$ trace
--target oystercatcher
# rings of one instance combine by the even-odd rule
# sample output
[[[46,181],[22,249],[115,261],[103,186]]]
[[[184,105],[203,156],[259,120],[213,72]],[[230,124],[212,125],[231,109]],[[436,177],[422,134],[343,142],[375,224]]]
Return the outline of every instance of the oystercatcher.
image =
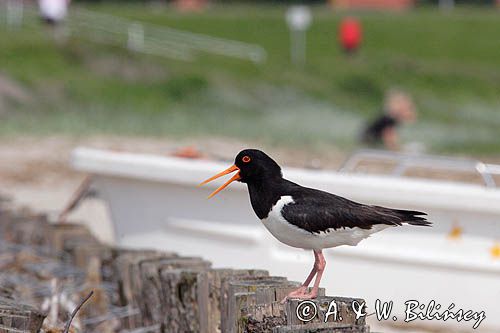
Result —
[[[313,251],[315,260],[312,270],[300,288],[290,293],[287,298],[311,299],[317,297],[319,286],[326,263],[322,250],[343,245],[349,245],[354,246],[370,235],[387,228],[407,224],[419,226],[430,226],[431,222],[427,221],[423,212],[388,208],[361,204],[333,194],[318,190],[304,187],[283,178],[281,168],[275,161],[262,151],[254,149],[247,149],[242,151],[236,156],[234,165],[201,183],[203,185],[222,176],[237,171],[228,181],[209,195],[209,199],[236,180],[247,184],[251,203],[255,213],[272,235],[280,241],[290,246]],[[309,292],[309,286],[315,275],[316,277],[312,290]]]

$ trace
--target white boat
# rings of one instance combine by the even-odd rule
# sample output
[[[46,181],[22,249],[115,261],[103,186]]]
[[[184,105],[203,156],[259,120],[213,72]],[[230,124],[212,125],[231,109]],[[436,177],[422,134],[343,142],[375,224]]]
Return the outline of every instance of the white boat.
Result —
[[[329,294],[361,297],[367,300],[368,309],[373,312],[375,300],[394,301],[394,313],[400,320],[404,319],[405,301],[414,300],[424,303],[434,300],[445,309],[453,303],[456,309],[485,311],[486,317],[477,331],[500,331],[500,259],[494,256],[493,246],[500,238],[500,191],[497,187],[454,182],[391,176],[345,173],[326,171],[284,168],[283,173],[286,178],[306,186],[318,188],[361,202],[399,208],[426,211],[434,224],[433,228],[401,227],[381,232],[362,242],[356,247],[341,247],[325,251],[328,264],[322,283]],[[93,185],[109,207],[118,244],[133,247],[149,247],[176,251],[184,255],[200,255],[213,262],[215,267],[256,268],[268,269],[273,275],[283,275],[298,281],[303,280],[312,264],[312,253],[288,247],[275,240],[260,223],[251,208],[244,184],[234,183],[212,199],[207,200],[208,195],[219,183],[196,187],[199,182],[226,168],[227,164],[219,162],[78,148],[73,152],[72,163],[75,169],[92,175]],[[445,326],[471,331],[473,322],[442,321],[419,321],[418,325]],[[452,229],[456,237],[448,237]]]

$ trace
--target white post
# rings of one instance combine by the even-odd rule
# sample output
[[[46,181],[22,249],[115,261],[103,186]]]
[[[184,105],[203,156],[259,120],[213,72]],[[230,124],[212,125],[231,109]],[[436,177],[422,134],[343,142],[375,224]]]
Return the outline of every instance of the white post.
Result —
[[[455,5],[455,1],[453,0],[439,0],[439,8],[442,10],[450,10],[454,9]]]
[[[291,40],[291,47],[290,54],[292,64],[302,65],[305,63],[306,57],[306,34],[304,30],[292,29],[290,34]]]
[[[142,25],[138,23],[134,23],[129,26],[128,31],[128,36],[127,45],[128,49],[134,51],[139,52],[143,50],[144,46],[144,29]]]
[[[22,25],[23,19],[23,4],[22,0],[8,0],[7,3],[6,13],[7,17],[7,24],[9,28],[17,28]]]
[[[306,31],[312,20],[312,16],[309,7],[303,6],[292,6],[287,11],[286,18],[290,31],[290,52],[291,62],[296,65],[303,65],[306,61]]]

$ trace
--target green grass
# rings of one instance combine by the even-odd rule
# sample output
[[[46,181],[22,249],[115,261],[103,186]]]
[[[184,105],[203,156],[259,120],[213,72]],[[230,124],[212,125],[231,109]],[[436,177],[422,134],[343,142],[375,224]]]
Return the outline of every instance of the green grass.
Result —
[[[175,137],[212,135],[236,137],[285,145],[296,144],[307,147],[334,145],[343,148],[354,148],[360,125],[378,111],[385,89],[398,87],[414,94],[420,113],[419,122],[403,130],[405,141],[422,141],[430,150],[461,153],[494,154],[500,151],[498,131],[500,124],[500,48],[497,44],[500,11],[464,7],[451,13],[441,13],[433,9],[421,9],[404,13],[357,13],[364,27],[364,43],[360,53],[352,58],[345,57],[336,45],[336,29],[342,15],[323,7],[314,8],[314,21],[308,33],[307,64],[300,69],[289,63],[289,36],[284,20],[285,7],[243,6],[215,6],[203,13],[179,14],[170,7],[118,5],[94,5],[88,8],[133,19],[262,45],[268,51],[268,61],[261,65],[219,56],[200,54],[193,63],[129,53],[123,48],[100,45],[74,37],[65,43],[56,43],[39,27],[15,31],[0,30],[0,71],[21,83],[36,96],[36,102],[28,105],[14,105],[0,123],[0,132],[13,135],[17,133],[86,135],[96,133],[120,133],[130,135],[158,135]]]

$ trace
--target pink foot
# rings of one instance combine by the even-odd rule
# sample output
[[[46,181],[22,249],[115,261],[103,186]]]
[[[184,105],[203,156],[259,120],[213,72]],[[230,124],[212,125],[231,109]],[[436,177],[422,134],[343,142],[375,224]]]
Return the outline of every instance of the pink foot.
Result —
[[[317,297],[317,296],[318,291],[313,289],[311,292],[307,292],[309,288],[305,286],[301,286],[301,287],[294,291],[293,291],[286,296],[281,302],[283,304],[289,299],[313,299]]]

